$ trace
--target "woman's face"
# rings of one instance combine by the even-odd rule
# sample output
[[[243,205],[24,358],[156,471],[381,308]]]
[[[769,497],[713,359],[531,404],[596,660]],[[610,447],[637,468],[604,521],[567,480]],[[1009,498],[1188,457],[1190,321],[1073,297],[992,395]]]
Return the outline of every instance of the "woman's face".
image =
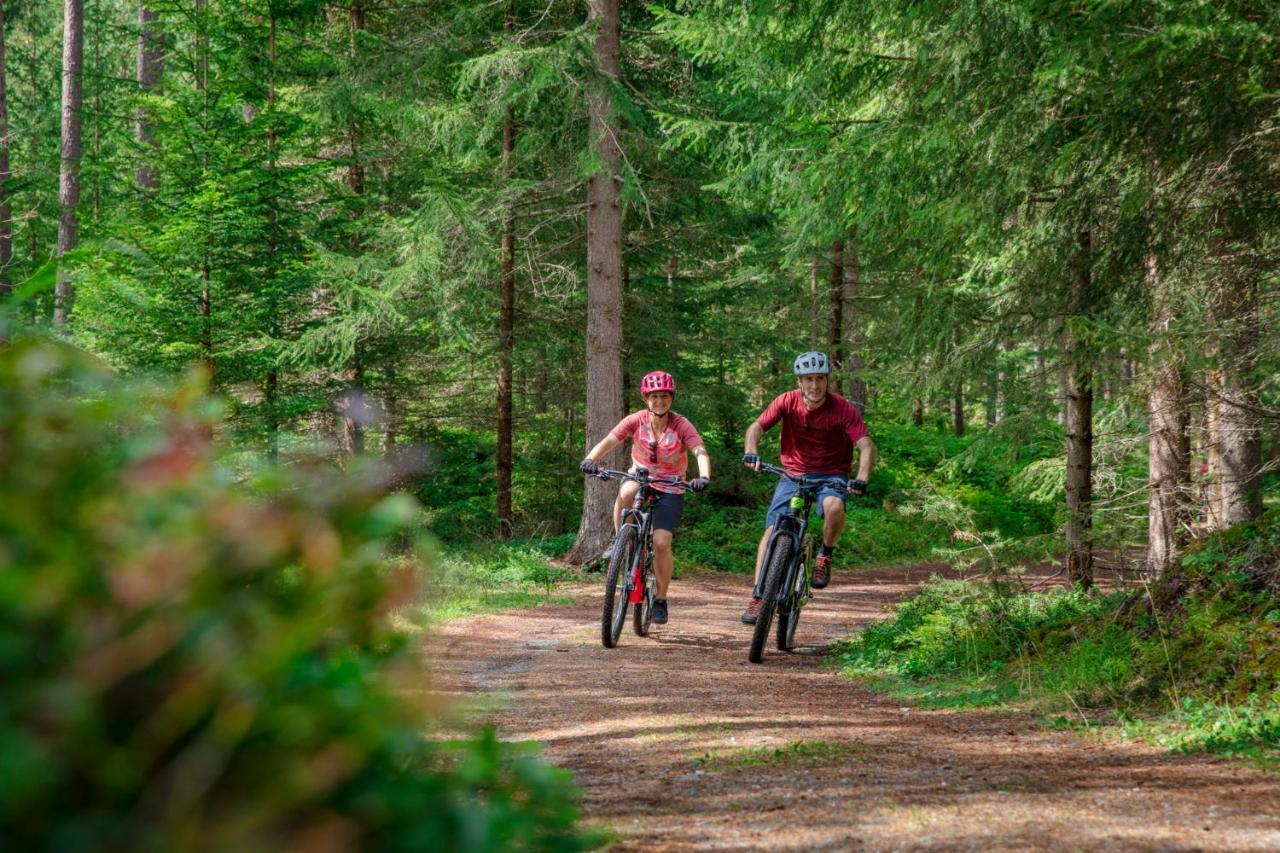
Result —
[[[655,417],[662,417],[669,413],[673,400],[673,396],[670,392],[664,391],[654,391],[645,396],[645,402],[648,409]]]

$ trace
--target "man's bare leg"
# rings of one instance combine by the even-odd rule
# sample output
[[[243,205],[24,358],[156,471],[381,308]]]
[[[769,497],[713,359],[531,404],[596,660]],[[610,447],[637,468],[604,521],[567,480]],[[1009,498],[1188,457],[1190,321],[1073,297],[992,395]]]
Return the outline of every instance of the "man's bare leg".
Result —
[[[822,537],[822,543],[829,548],[833,548],[837,542],[845,524],[846,515],[844,502],[838,497],[828,495],[823,500],[823,507],[824,515]]]

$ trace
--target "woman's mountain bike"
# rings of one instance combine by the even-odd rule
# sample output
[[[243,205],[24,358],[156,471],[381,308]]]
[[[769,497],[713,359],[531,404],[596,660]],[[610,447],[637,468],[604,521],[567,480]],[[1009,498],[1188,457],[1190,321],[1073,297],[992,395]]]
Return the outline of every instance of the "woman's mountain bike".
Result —
[[[688,487],[682,478],[650,478],[647,469],[639,468],[633,472],[602,469],[593,475],[605,480],[614,479],[630,480],[641,484],[632,506],[623,510],[621,526],[618,531],[605,575],[605,590],[601,624],[603,645],[607,648],[615,648],[621,634],[629,605],[633,605],[633,630],[639,636],[647,636],[651,622],[656,580],[653,568],[652,531],[650,509],[656,492],[654,484]]]
[[[811,598],[809,568],[811,564],[810,541],[806,536],[809,514],[820,491],[831,488],[848,493],[848,480],[837,477],[794,477],[780,467],[764,463],[759,470],[776,474],[796,484],[798,491],[792,497],[788,506],[778,517],[767,545],[764,563],[765,569],[753,594],[761,598],[761,604],[755,624],[748,657],[751,662],[760,664],[775,612],[778,617],[775,646],[781,651],[790,651],[794,646],[794,639],[802,608]]]

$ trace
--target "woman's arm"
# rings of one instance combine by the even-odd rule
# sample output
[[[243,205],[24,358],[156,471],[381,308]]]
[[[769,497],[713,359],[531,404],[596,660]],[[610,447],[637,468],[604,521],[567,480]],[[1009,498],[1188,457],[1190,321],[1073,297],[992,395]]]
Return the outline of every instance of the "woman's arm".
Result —
[[[597,462],[621,444],[621,441],[614,437],[612,433],[608,433],[603,439],[588,452],[587,458]]]

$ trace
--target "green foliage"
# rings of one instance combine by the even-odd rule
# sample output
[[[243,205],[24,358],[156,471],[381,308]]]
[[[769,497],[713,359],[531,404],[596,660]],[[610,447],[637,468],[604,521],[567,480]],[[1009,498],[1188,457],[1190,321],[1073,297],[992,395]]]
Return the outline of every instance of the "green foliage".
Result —
[[[405,636],[391,627],[390,613],[412,604],[417,578],[405,561],[389,562],[392,545],[421,521],[413,500],[386,493],[389,471],[369,466],[338,477],[329,466],[301,461],[287,469],[259,467],[241,481],[218,462],[209,437],[221,427],[197,377],[178,385],[122,384],[96,360],[69,346],[22,337],[0,352],[0,493],[8,509],[0,518],[0,836],[17,849],[262,850],[324,842],[375,849],[580,849],[586,842],[575,830],[575,794],[565,774],[488,734],[456,744],[424,738],[423,725],[432,722],[399,696],[398,683],[417,674]]]
[[[553,594],[557,586],[577,576],[571,569],[553,560],[553,556],[567,550],[572,541],[563,538],[506,543],[498,545],[475,544],[447,552],[426,581],[426,604],[422,614],[429,620],[453,618],[473,613],[517,607],[532,607],[549,603],[566,603],[569,599]]]
[[[1087,595],[1077,590],[1028,591],[1009,581],[979,584],[936,579],[898,608],[893,618],[872,625],[834,650],[834,660],[848,673],[872,678],[876,683],[929,705],[962,708],[1017,701],[1053,713],[1064,711],[1074,718],[1085,710],[1118,711],[1128,730],[1181,750],[1205,749],[1272,760],[1280,756],[1280,533],[1280,515],[1273,510],[1259,521],[1201,540],[1183,560],[1181,574],[1165,582],[1166,590]],[[1150,603],[1170,594],[1169,603],[1153,610]]]

